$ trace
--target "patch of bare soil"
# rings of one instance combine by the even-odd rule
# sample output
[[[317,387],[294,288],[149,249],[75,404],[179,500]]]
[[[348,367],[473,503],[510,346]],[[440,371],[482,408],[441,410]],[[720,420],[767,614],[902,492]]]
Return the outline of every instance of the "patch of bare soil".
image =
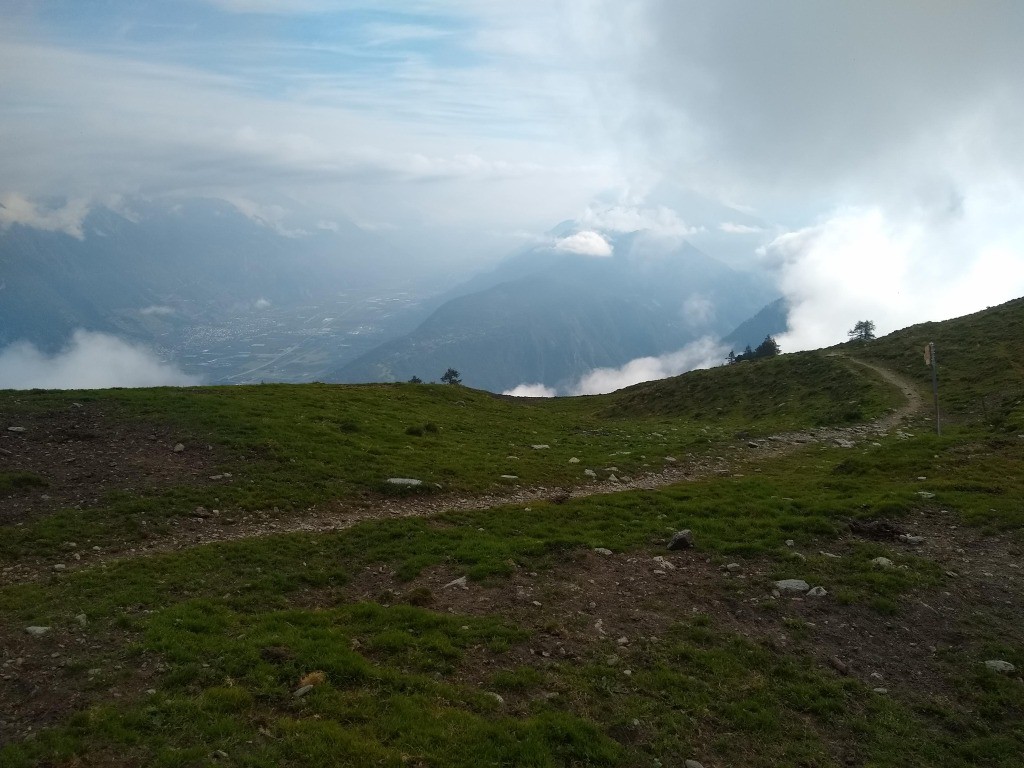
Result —
[[[42,479],[46,486],[21,489],[5,498],[0,506],[0,527],[44,516],[67,507],[82,508],[98,504],[104,494],[114,489],[132,493],[143,489],[186,484],[205,485],[219,456],[212,446],[191,444],[167,426],[141,424],[95,404],[75,404],[65,410],[20,416],[16,424],[0,424],[0,472],[29,472]],[[9,426],[20,427],[25,431],[9,431]],[[180,443],[185,449],[176,452],[173,448]]]

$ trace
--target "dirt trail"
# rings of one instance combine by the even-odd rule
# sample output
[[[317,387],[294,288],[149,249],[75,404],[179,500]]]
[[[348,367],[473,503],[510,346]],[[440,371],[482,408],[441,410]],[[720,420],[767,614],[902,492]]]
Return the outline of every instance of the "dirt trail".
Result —
[[[829,427],[774,435],[740,442],[727,452],[729,457],[702,457],[671,464],[661,471],[617,480],[599,480],[574,488],[540,487],[519,488],[509,493],[468,495],[441,495],[395,499],[379,499],[369,503],[335,501],[313,507],[290,518],[269,518],[268,513],[252,513],[229,525],[214,519],[187,519],[166,537],[126,543],[120,549],[115,542],[100,552],[84,552],[82,561],[66,558],[23,561],[4,568],[2,573],[4,583],[33,582],[52,573],[55,565],[63,572],[107,565],[120,561],[186,549],[214,542],[233,541],[292,532],[325,532],[343,530],[365,521],[430,516],[449,511],[469,511],[542,501],[560,501],[632,490],[653,490],[672,485],[732,474],[741,466],[787,455],[806,445],[827,443],[848,447],[891,431],[921,409],[923,401],[914,384],[891,370],[859,360],[844,358],[847,362],[867,368],[900,390],[907,400],[905,404],[873,422],[842,428]]]

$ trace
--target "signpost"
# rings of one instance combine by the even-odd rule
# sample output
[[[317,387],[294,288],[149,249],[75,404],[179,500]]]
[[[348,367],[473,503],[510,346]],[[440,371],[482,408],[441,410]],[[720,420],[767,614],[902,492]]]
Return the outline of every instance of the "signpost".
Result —
[[[933,395],[935,411],[936,433],[941,436],[941,425],[939,409],[937,377],[937,363],[935,346],[935,342],[929,342],[924,349],[924,357],[926,365],[930,366],[931,370]]]

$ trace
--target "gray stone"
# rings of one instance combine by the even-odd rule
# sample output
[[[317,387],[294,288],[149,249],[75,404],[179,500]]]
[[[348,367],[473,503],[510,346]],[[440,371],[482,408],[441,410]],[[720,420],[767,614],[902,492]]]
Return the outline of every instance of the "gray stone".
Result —
[[[29,626],[25,628],[27,633],[33,636],[38,637],[42,636],[50,632],[51,627],[47,626]]]
[[[584,470],[584,475],[588,477],[595,478],[597,477],[597,473],[593,470],[588,468]]]
[[[495,700],[500,706],[504,706],[505,702],[504,698],[500,695],[494,692],[487,691],[485,694]]]
[[[692,531],[689,529],[684,529],[673,534],[667,546],[668,550],[673,551],[691,548],[695,545]]]
[[[310,692],[315,687],[312,685],[305,685],[298,688],[294,693],[295,698],[301,698]]]
[[[410,478],[404,478],[396,477],[394,478],[388,478],[386,482],[390,484],[400,486],[415,487],[423,485],[423,481],[418,479]]]
[[[820,586],[815,586],[807,592],[808,596],[815,597],[825,597],[828,593],[824,588]]]
[[[501,479],[510,480],[515,480],[519,479],[518,476],[505,474],[506,475],[500,475]]]
[[[6,431],[17,433],[22,433],[26,431],[26,428],[21,426],[9,426]]]
[[[580,459],[576,457],[573,457],[569,459],[569,463],[572,464],[576,464],[580,463]]]
[[[76,622],[81,626],[86,626],[88,622],[86,614],[82,613],[75,616]]]
[[[535,450],[540,450],[549,449],[551,445],[545,444],[535,444],[530,447]]]
[[[891,570],[895,567],[893,562],[889,559],[885,557],[877,557],[870,561],[874,567],[885,570]]]
[[[173,452],[178,453],[182,452],[186,449],[185,448],[184,444],[180,443],[176,443],[173,448]]]
[[[463,589],[468,589],[468,579],[466,575],[465,575],[453,580],[444,585],[444,588],[459,587]]]
[[[925,540],[923,536],[919,536],[908,534],[903,534],[898,538],[904,542],[911,545],[921,545]]]
[[[993,671],[1004,674],[1011,674],[1016,671],[1016,667],[1012,663],[1002,660],[988,660],[984,662],[987,668]]]
[[[684,763],[684,768],[705,768],[700,762],[691,759],[687,759]]]
[[[774,586],[781,594],[790,593],[807,593],[811,586],[805,581],[801,579],[784,579],[774,582]]]
[[[606,556],[609,556],[613,554],[612,550],[602,547],[598,547],[594,549],[595,553]]]

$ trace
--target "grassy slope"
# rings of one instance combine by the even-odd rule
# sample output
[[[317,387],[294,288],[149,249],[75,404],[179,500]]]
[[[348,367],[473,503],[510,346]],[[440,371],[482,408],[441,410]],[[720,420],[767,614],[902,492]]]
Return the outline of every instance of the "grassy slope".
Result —
[[[825,585],[840,603],[868,606],[887,620],[905,610],[903,597],[917,590],[950,588],[946,576],[928,560],[861,543],[840,561],[818,556],[794,562],[784,541],[815,551],[836,540],[847,517],[900,517],[939,505],[992,528],[1020,530],[1024,454],[1012,426],[1021,377],[1004,364],[1024,352],[1024,334],[1000,334],[1024,313],[1019,303],[967,321],[939,342],[950,410],[962,418],[941,437],[888,438],[854,452],[817,446],[744,474],[652,492],[618,494],[569,502],[449,514],[440,518],[374,522],[332,535],[297,534],[203,547],[0,590],[0,621],[49,624],[60,634],[84,611],[94,649],[75,659],[65,685],[115,687],[135,661],[157,659],[163,666],[152,694],[119,701],[100,695],[98,704],[32,740],[0,749],[0,762],[13,766],[129,755],[128,762],[162,765],[204,765],[218,748],[238,765],[674,765],[693,753],[710,765],[834,765],[840,748],[868,766],[1020,765],[1024,700],[1018,680],[956,672],[982,651],[969,642],[949,659],[948,696],[932,698],[884,697],[812,663],[800,647],[783,651],[731,633],[710,616],[681,614],[657,644],[636,643],[626,650],[598,643],[577,663],[523,664],[521,651],[539,634],[502,616],[448,615],[428,610],[415,590],[396,602],[350,603],[341,598],[350,582],[382,564],[406,581],[434,567],[464,573],[485,584],[500,584],[522,570],[556,575],[573,554],[594,546],[653,555],[669,530],[689,526],[712,561],[767,562],[775,577],[800,577]],[[757,434],[872,415],[891,405],[891,393],[822,356],[805,355],[693,374],[602,398],[519,404],[449,387],[263,387],[232,390],[3,395],[11,408],[46,408],[93,396],[115,404],[129,417],[174,421],[201,439],[216,440],[260,471],[232,503],[268,504],[297,495],[302,503],[379,488],[382,475],[420,475],[468,491],[488,489],[510,451],[521,456],[516,473],[533,482],[573,483],[568,458],[642,467],[639,457],[719,449],[738,433]],[[853,350],[879,360],[915,373],[919,328]],[[329,681],[301,700],[290,695],[300,675],[314,669],[327,671]],[[466,668],[483,653],[496,670],[483,686],[471,681]],[[601,661],[615,651],[638,672],[627,681]],[[509,712],[484,690],[527,698],[526,707]],[[22,557],[25,533],[6,530],[8,558]],[[908,569],[882,573],[868,564],[881,553]],[[128,509],[114,499],[81,524],[103,526],[102,513]],[[433,421],[442,431],[411,439],[404,428]],[[201,493],[178,488],[166,501],[201,504]],[[1024,665],[1024,647],[999,644],[1001,657]],[[264,658],[267,647],[287,649],[283,661]],[[950,339],[971,336],[982,341],[955,349]],[[549,442],[551,451],[528,453],[523,446]],[[980,421],[977,394],[992,397]],[[99,683],[84,672],[89,666],[104,669]]]
[[[173,521],[200,505],[227,510],[282,510],[286,515],[329,500],[364,501],[376,494],[396,492],[384,482],[389,476],[423,479],[431,492],[476,493],[509,488],[501,475],[516,475],[522,484],[533,486],[574,486],[587,480],[583,469],[616,466],[626,476],[661,469],[665,457],[712,453],[739,434],[754,435],[876,416],[895,403],[898,395],[838,360],[807,354],[697,373],[671,381],[677,395],[663,396],[660,382],[653,398],[638,400],[644,389],[600,397],[515,401],[464,388],[439,385],[284,385],[77,392],[0,392],[0,411],[12,414],[67,409],[73,401],[129,421],[170,424],[189,446],[216,445],[225,458],[216,470],[233,474],[233,483],[216,487],[189,485],[125,493],[113,488],[95,507],[67,511],[7,532],[0,538],[0,561],[16,559],[25,550],[38,554],[59,551],[61,543],[105,536],[127,541],[139,539],[143,520],[149,535],[166,533]],[[0,475],[0,488],[27,478]]]

